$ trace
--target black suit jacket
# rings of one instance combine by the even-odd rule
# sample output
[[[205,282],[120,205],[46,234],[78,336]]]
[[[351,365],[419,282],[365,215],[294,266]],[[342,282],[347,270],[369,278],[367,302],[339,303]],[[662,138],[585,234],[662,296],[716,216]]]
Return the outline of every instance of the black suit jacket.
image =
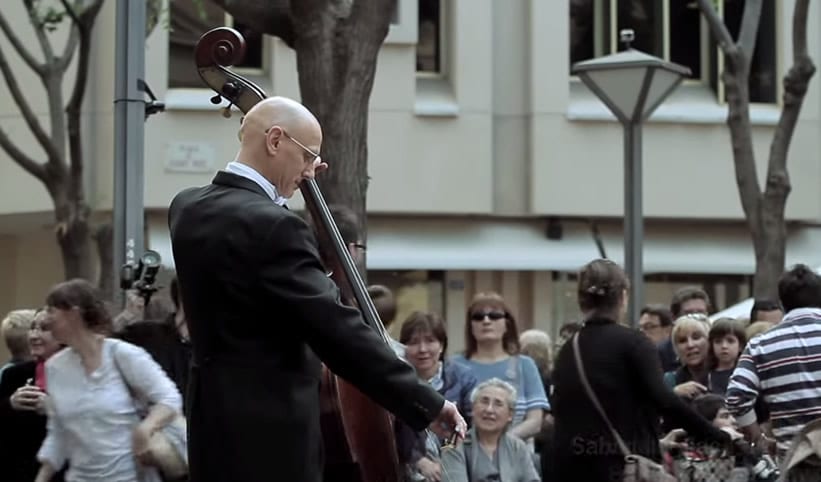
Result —
[[[8,367],[4,370],[0,379],[0,478],[5,482],[30,482],[34,480],[40,466],[36,456],[46,435],[46,427],[47,417],[31,411],[24,411],[14,410],[11,406],[10,397],[18,388],[25,385],[28,379],[35,378],[36,361],[29,361]],[[63,474],[59,473],[51,481],[63,481]]]
[[[321,480],[322,445],[319,407],[320,359],[336,374],[345,379],[414,428],[424,429],[439,413],[445,399],[419,380],[411,366],[397,358],[392,350],[362,320],[359,311],[341,304],[338,289],[324,273],[312,231],[301,217],[274,203],[255,182],[231,173],[219,172],[209,186],[181,191],[170,204],[169,219],[173,253],[193,347],[193,364],[189,390],[189,453],[192,481],[246,482],[275,480],[313,482]]]

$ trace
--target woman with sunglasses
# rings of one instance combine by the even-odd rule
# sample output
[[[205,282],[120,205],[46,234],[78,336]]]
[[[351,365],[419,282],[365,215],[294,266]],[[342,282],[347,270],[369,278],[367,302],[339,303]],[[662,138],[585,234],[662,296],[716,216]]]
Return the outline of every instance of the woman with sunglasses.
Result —
[[[468,308],[465,329],[465,355],[455,355],[451,360],[465,365],[472,370],[479,383],[495,378],[508,382],[515,388],[518,395],[513,419],[508,433],[527,441],[540,431],[545,413],[550,407],[537,367],[533,359],[520,353],[519,337],[515,318],[501,296],[494,292],[477,293]]]

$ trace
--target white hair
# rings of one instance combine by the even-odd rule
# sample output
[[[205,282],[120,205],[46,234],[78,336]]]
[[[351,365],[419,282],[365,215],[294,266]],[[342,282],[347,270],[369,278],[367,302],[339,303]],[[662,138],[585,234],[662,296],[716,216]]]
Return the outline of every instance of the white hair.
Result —
[[[470,399],[472,404],[476,402],[479,392],[487,388],[497,388],[501,389],[507,393],[506,401],[510,410],[515,411],[516,406],[517,392],[514,386],[509,383],[498,378],[494,377],[478,384],[471,393]]]

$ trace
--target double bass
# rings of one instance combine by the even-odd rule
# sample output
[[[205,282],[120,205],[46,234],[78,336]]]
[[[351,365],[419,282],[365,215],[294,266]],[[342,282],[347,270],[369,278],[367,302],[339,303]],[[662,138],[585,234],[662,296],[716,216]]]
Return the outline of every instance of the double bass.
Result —
[[[320,404],[323,413],[321,422],[326,461],[353,467],[352,482],[396,482],[400,480],[401,473],[391,415],[350,384],[334,375],[323,365],[320,393]],[[216,94],[210,101],[218,105],[225,99],[230,104],[223,109],[223,116],[230,117],[231,105],[246,113],[255,105],[267,97],[262,89],[247,79],[231,71],[230,67],[241,61],[245,52],[245,40],[238,31],[226,27],[218,27],[203,34],[195,47],[195,62],[200,77]],[[352,259],[315,180],[306,178],[299,186],[306,206],[314,222],[318,241],[329,259],[323,260],[340,290],[343,301],[359,309],[365,322],[380,335],[384,342],[389,345],[388,335],[367,292],[367,288]]]

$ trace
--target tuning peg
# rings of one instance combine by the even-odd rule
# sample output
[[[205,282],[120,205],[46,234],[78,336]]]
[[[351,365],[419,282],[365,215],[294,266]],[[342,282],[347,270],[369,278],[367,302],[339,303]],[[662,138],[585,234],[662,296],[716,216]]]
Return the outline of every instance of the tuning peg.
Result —
[[[230,104],[229,106],[223,108],[222,111],[222,116],[227,119],[232,117],[231,108]]]
[[[210,100],[211,103],[217,105],[221,103],[222,102],[222,98],[221,95],[217,94],[218,95],[213,96]]]

